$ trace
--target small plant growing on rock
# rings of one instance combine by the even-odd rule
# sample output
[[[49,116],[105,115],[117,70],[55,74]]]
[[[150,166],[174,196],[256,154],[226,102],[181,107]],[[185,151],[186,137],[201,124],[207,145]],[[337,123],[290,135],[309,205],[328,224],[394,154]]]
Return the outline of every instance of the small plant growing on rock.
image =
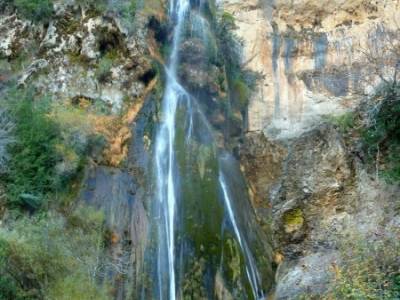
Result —
[[[111,70],[113,63],[112,59],[111,59],[107,56],[106,56],[102,58],[99,63],[95,74],[98,81],[102,83],[106,82],[111,74]]]
[[[336,126],[342,133],[346,133],[354,127],[355,123],[355,117],[353,112],[347,112],[343,114],[338,116],[329,116],[328,118],[328,122],[329,122]]]

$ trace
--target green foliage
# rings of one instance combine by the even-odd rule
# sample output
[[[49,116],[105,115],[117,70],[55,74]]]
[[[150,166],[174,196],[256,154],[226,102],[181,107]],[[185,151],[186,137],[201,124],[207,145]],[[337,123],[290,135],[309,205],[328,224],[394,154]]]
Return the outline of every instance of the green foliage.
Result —
[[[378,159],[377,165],[380,165],[384,175],[389,181],[396,182],[400,182],[400,84],[389,83],[382,86],[376,94],[376,99],[380,100],[371,110],[369,123],[371,124],[364,130],[363,135],[364,148],[370,159]]]
[[[0,108],[0,174],[2,174],[7,171],[7,166],[9,159],[8,145],[13,142],[13,130],[15,125],[11,119],[8,111]]]
[[[11,221],[8,229],[0,228],[0,299],[108,299],[106,285],[100,287],[96,284],[101,276],[99,262],[103,254],[103,217],[99,212],[92,209],[81,207],[73,213],[75,221],[71,223],[61,215],[55,214],[38,215],[34,217],[25,217]]]
[[[224,29],[228,30],[232,30],[235,29],[236,25],[235,24],[235,17],[231,14],[227,12],[224,12],[221,17],[221,26],[225,28]]]
[[[219,44],[219,55],[218,60],[225,66],[228,82],[232,107],[241,111],[246,109],[251,94],[251,90],[254,86],[258,75],[252,72],[246,71],[241,64],[241,46],[237,37],[234,33],[234,29],[236,28],[234,16],[226,12],[224,12],[220,17],[217,26],[217,32]]]
[[[336,270],[336,276],[333,288],[324,299],[357,300],[362,300],[366,299],[371,300],[386,300],[399,299],[400,295],[400,279],[398,255],[400,251],[400,242],[396,239],[385,238],[379,241],[369,241],[357,236],[351,235],[340,246],[343,267]]]
[[[233,81],[232,86],[237,104],[239,108],[243,109],[247,107],[248,102],[250,95],[250,90],[248,86],[245,81],[241,78],[237,78]]]
[[[59,143],[60,130],[56,123],[48,117],[48,103],[46,99],[41,99],[37,102],[34,102],[32,92],[27,90],[26,92],[16,92],[12,93],[11,97],[15,104],[13,111],[16,126],[15,131],[16,141],[10,145],[9,150],[11,154],[9,165],[9,171],[7,175],[7,192],[10,203],[18,205],[26,205],[30,208],[38,208],[40,205],[45,195],[56,190],[60,183],[56,175],[55,166],[60,159],[55,146]]]
[[[95,73],[96,77],[99,81],[99,82],[103,82],[107,81],[107,80],[111,74],[111,69],[113,64],[113,60],[109,57],[108,56],[104,56],[104,57],[100,59],[98,66]]]
[[[122,17],[122,18],[132,21],[132,18],[134,18],[136,14],[137,10],[137,0],[131,0],[127,1],[122,1],[120,2],[120,6],[118,9],[118,11]]]
[[[76,0],[77,3],[82,7],[88,10],[90,10],[89,12],[95,14],[93,15],[104,13],[107,9],[107,1],[105,0]]]
[[[7,101],[14,125],[13,132],[14,140],[8,146],[9,159],[4,179],[8,203],[12,207],[18,207],[33,210],[41,208],[49,196],[58,192],[67,191],[68,184],[77,174],[85,160],[92,141],[89,126],[86,119],[75,110],[70,110],[52,106],[48,98],[41,96],[35,97],[33,90],[29,88],[23,91],[13,90],[7,94]]]
[[[22,16],[35,22],[41,22],[43,23],[48,22],[53,12],[53,5],[51,0],[14,0],[13,3],[17,10]]]
[[[338,116],[332,116],[328,117],[328,121],[335,125],[342,133],[346,133],[352,129],[353,127],[354,129],[355,121],[355,117],[353,112],[348,112]]]

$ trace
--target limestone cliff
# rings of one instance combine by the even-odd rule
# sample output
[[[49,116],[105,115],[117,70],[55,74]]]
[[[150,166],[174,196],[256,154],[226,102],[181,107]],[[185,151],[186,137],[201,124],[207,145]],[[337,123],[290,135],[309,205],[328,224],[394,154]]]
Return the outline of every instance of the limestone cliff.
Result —
[[[249,1],[223,0],[219,4],[235,17],[236,33],[242,41],[242,63],[244,67],[261,74],[249,103],[247,133],[241,152],[242,164],[249,181],[254,207],[261,223],[268,227],[268,221],[272,214],[275,246],[277,250],[277,282],[275,299],[295,299],[300,296],[323,293],[334,276],[333,267],[340,262],[340,255],[337,249],[337,243],[347,231],[361,232],[369,237],[379,232],[387,232],[398,216],[385,213],[385,208],[393,207],[397,188],[388,186],[368,174],[355,144],[327,120],[335,116],[341,116],[350,111],[358,110],[363,99],[372,92],[381,80],[392,74],[396,63],[390,56],[390,45],[399,43],[399,27],[397,23],[400,11],[400,2],[395,0],[373,1],[253,0]]]
[[[365,76],[371,76],[371,68],[362,53],[372,47],[384,49],[384,44],[390,42],[385,36],[398,29],[396,22],[399,16],[399,5],[398,1],[283,1],[257,0],[247,1],[221,0],[225,10],[233,14],[237,27],[236,32],[243,42],[243,65],[261,74],[263,79],[257,82],[257,88],[250,101],[248,131],[263,131],[274,137],[285,137],[294,136],[311,128],[313,124],[318,123],[321,116],[331,114],[341,114],[357,105],[357,98],[353,94],[360,89],[367,91],[374,82],[374,77],[366,82]]]

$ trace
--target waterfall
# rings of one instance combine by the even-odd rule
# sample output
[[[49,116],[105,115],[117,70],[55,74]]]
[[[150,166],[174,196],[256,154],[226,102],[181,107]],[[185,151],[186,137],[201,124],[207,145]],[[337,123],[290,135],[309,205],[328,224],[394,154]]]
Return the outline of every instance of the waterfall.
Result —
[[[226,217],[233,228],[233,237],[237,242],[240,249],[247,281],[240,284],[243,299],[261,299],[263,295],[260,277],[256,267],[256,263],[247,242],[240,229],[228,182],[219,166],[219,152],[215,143],[213,131],[195,98],[180,84],[178,74],[180,59],[179,55],[186,23],[190,15],[194,16],[192,22],[188,25],[193,34],[199,34],[203,43],[207,42],[208,23],[199,11],[194,12],[189,0],[170,0],[170,19],[174,22],[172,46],[168,64],[165,68],[166,84],[162,104],[161,121],[156,133],[154,151],[155,198],[156,248],[156,284],[152,293],[152,298],[172,300],[182,299],[183,289],[189,290],[198,289],[209,298],[213,298],[213,292],[204,287],[213,286],[214,274],[218,272],[227,273],[226,268],[216,263],[223,254],[224,245],[227,241],[220,235]],[[202,273],[199,285],[203,287],[189,287],[183,284],[194,268],[200,268]],[[232,281],[231,285],[237,284],[238,278],[226,278]],[[252,293],[247,294],[245,287],[248,282]]]
[[[159,228],[159,255],[158,259],[159,263],[159,291],[161,300],[163,293],[163,280],[161,276],[162,271],[161,266],[166,263],[168,272],[168,292],[170,300],[174,300],[176,292],[175,259],[175,221],[176,199],[176,184],[175,180],[176,172],[175,154],[174,152],[176,111],[179,99],[189,96],[187,94],[177,81],[177,72],[179,45],[183,23],[189,6],[188,0],[178,0],[176,4],[171,0],[171,17],[177,17],[177,25],[175,26],[173,38],[173,46],[169,64],[166,71],[167,75],[167,80],[163,102],[163,114],[164,120],[158,133],[156,139],[155,157],[156,165],[157,191],[157,197],[160,204],[160,217],[163,223]]]

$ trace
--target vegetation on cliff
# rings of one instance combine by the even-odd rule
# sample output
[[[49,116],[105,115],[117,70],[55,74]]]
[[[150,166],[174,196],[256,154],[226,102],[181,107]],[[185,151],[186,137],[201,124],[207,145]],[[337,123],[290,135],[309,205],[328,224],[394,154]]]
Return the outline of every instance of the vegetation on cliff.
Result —
[[[23,17],[37,23],[43,23],[45,24],[49,22],[53,16],[54,12],[54,3],[57,1],[51,0],[6,0],[6,2],[11,8],[15,9],[18,14]],[[77,0],[76,3],[84,9],[90,10],[90,13],[99,14],[103,13],[108,10],[116,11],[123,19],[127,19],[132,20],[136,13],[137,7],[137,0],[120,1],[116,7],[108,7],[108,4],[106,0]]]
[[[369,158],[375,161],[377,172],[381,171],[385,178],[392,182],[400,182],[400,84],[396,82],[383,84],[383,85],[377,92],[374,99],[377,99],[373,106],[370,108],[368,124],[363,133],[363,137],[365,148]]]
[[[387,236],[373,241],[366,240],[360,236],[355,236],[354,233],[345,237],[339,246],[342,259],[341,267],[333,266],[335,275],[333,287],[327,294],[324,299],[347,299],[351,300],[360,299],[367,299],[374,300],[383,299],[388,300],[400,298],[400,274],[398,270],[399,263],[398,256],[400,249],[399,241],[395,238]]]
[[[57,118],[60,114],[56,115],[49,98],[35,94],[33,89],[29,88],[21,90],[11,89],[1,103],[6,109],[2,117],[12,120],[13,127],[8,131],[7,156],[7,166],[1,174],[0,183],[4,189],[0,205],[4,214],[4,207],[8,207],[7,215],[2,216],[5,223],[0,229],[0,299],[107,299],[107,287],[100,288],[96,285],[100,279],[98,260],[103,253],[105,239],[102,213],[82,206],[76,208],[71,207],[70,203],[62,200],[75,196],[72,183],[87,155],[90,144],[86,139],[83,127],[73,133],[72,127],[66,127],[63,118]],[[59,214],[56,210],[64,211]]]

